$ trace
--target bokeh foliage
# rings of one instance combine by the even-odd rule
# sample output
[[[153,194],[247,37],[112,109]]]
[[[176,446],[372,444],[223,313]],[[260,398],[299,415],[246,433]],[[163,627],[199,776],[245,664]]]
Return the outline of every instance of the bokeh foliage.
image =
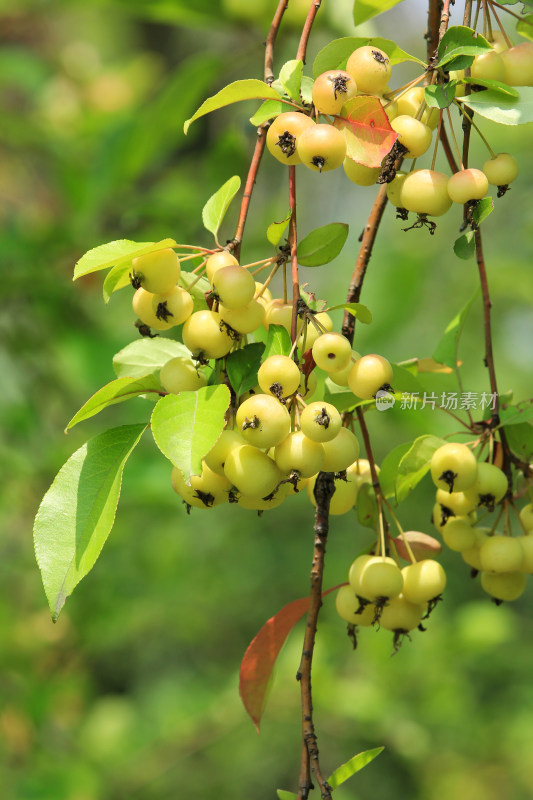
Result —
[[[71,284],[72,265],[86,249],[115,238],[210,243],[201,226],[201,209],[207,198],[234,173],[244,176],[253,144],[252,107],[227,109],[197,122],[185,139],[181,126],[203,99],[232,79],[262,76],[263,43],[274,0],[250,3],[208,0],[97,0],[4,0],[0,4],[0,187],[2,304],[0,310],[1,438],[0,783],[3,800],[166,800],[177,796],[273,798],[275,787],[294,788],[299,756],[298,633],[293,634],[281,657],[259,740],[241,706],[237,692],[239,659],[260,625],[286,602],[307,593],[312,540],[310,506],[304,496],[262,517],[230,506],[188,517],[170,488],[168,465],[147,440],[128,463],[116,526],[95,569],[73,595],[55,627],[50,619],[32,550],[31,523],[41,497],[61,464],[85,439],[109,425],[142,421],[148,416],[142,400],[112,408],[63,436],[64,425],[92,392],[112,377],[111,359],[134,335],[127,291],[102,304],[100,275]],[[330,598],[325,602],[317,647],[315,704],[324,761],[332,769],[362,748],[387,745],[377,762],[336,793],[340,800],[395,797],[417,800],[528,798],[533,792],[533,769],[528,755],[533,732],[530,594],[512,607],[494,607],[455,557],[443,555],[451,584],[428,629],[391,659],[389,638],[365,631],[354,654]],[[375,315],[373,325],[356,330],[358,350],[383,353],[393,360],[429,355],[445,326],[476,288],[475,262],[458,261],[450,250],[459,226],[459,213],[447,215],[434,238],[421,231],[403,232],[389,209],[362,296]],[[495,357],[502,390],[514,389],[517,401],[531,395],[532,279],[530,267],[532,224],[527,197],[531,179],[530,130],[485,128],[495,149],[514,152],[524,175],[497,207],[485,234],[488,269],[494,296]],[[341,257],[319,270],[301,270],[305,279],[333,304],[342,302],[373,190],[356,190],[341,174],[299,175],[300,234],[333,221],[350,223],[350,237]],[[284,169],[265,161],[259,177],[242,255],[249,262],[267,254],[266,226],[287,213]],[[394,410],[368,419],[379,461],[392,446],[426,431],[441,434],[452,429],[434,412]],[[325,580],[327,587],[343,581],[349,562],[370,539],[351,515],[333,520]],[[468,391],[485,391],[480,307],[468,319],[461,352]],[[410,34],[399,44],[423,57],[424,5],[410,0],[378,21],[380,35],[393,37],[407,14]],[[311,56],[332,37],[352,34],[350,2],[325,3],[311,45]],[[406,527],[428,529],[432,489],[424,482],[401,511]],[[278,42],[276,66],[294,56],[302,3],[291,0],[292,12]],[[449,379],[439,376],[430,386],[449,391]],[[231,213],[222,235],[232,236]]]

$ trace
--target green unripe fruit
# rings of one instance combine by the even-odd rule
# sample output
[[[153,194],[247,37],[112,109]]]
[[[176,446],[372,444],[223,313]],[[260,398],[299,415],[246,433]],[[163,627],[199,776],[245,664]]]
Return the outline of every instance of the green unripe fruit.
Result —
[[[401,202],[401,192],[403,184],[409,173],[398,171],[392,181],[387,184],[387,190],[386,190],[388,199],[395,207],[402,207]]]
[[[372,602],[380,601],[396,597],[402,591],[403,583],[403,579],[402,572],[394,560],[391,558],[383,556],[375,556],[369,560],[359,574],[358,586],[355,593]]]
[[[240,266],[230,266],[218,269],[212,281],[213,293],[218,296],[220,302],[225,308],[232,309],[237,309],[246,306],[254,297],[256,289],[254,278],[248,270]]]
[[[301,414],[300,419],[300,426],[302,431],[307,437],[316,442],[326,442],[335,438],[340,430],[342,423],[340,414],[336,408],[331,404],[319,401],[308,404]]]
[[[135,291],[132,302],[132,307],[135,314],[145,325],[158,330],[164,329],[164,324],[156,316],[153,307],[153,301],[154,295],[141,287]]]
[[[519,572],[497,573],[492,573],[482,572],[481,577],[481,584],[483,589],[491,596],[498,600],[511,602],[519,598],[523,593],[526,586],[526,574]]]
[[[334,479],[335,491],[331,499],[329,513],[334,516],[346,514],[354,508],[358,489],[356,484],[352,480]],[[316,501],[314,495],[314,489],[317,476],[313,476],[308,482],[306,488],[309,499],[314,506],[316,506]]]
[[[425,605],[411,603],[401,594],[389,600],[387,605],[383,609],[380,618],[379,623],[382,628],[397,633],[406,633],[416,628],[420,623],[424,614],[426,609]]]
[[[478,463],[472,451],[465,445],[457,443],[447,443],[436,450],[431,459],[431,474],[433,481],[437,487],[448,491],[448,493],[463,491],[472,487],[477,477]]]
[[[464,169],[452,175],[448,181],[448,193],[451,200],[456,203],[463,204],[473,200],[477,200],[482,198],[487,194],[488,188],[488,181],[486,176],[481,170],[473,169]]]
[[[301,431],[296,431],[291,433],[279,444],[275,447],[274,456],[277,465],[284,475],[296,471],[304,478],[309,478],[319,472],[323,466],[325,455],[323,445],[310,439]]]
[[[470,566],[479,571],[482,569],[481,563],[480,552],[481,547],[488,537],[490,529],[486,528],[474,528],[475,541],[473,546],[462,551],[461,550],[461,555],[464,561]]]
[[[529,503],[521,509],[519,516],[526,530],[530,531],[533,530],[533,503]]]
[[[340,70],[331,70],[323,73],[316,78],[313,85],[312,94],[312,99],[315,106],[318,111],[324,114],[331,115],[338,115],[344,103],[357,94],[357,86],[355,81],[350,73]]]
[[[523,561],[519,570],[527,574],[533,574],[533,535],[522,535],[515,538],[520,542],[523,554]]]
[[[533,86],[533,42],[523,42],[501,52],[501,56],[505,65],[505,82],[512,86]]]
[[[442,532],[443,540],[450,549],[456,552],[462,552],[475,546],[476,539],[475,532],[470,523],[468,517],[458,516],[449,519],[442,528]]]
[[[350,358],[345,366],[341,369],[337,371],[329,373],[328,378],[337,385],[348,387],[348,376],[355,361],[361,358],[361,354],[356,351],[352,350]]]
[[[375,557],[366,553],[364,555],[358,556],[352,563],[349,569],[348,578],[350,586],[354,592],[359,585],[361,573],[367,564]]]
[[[448,193],[449,176],[437,171],[428,169],[414,170],[404,178],[399,188],[399,206],[416,213],[434,216],[440,216],[444,214],[450,209],[452,202]]]
[[[155,316],[159,320],[158,330],[166,330],[183,323],[189,318],[193,311],[194,304],[191,294],[179,286],[175,286],[170,292],[163,294],[154,294],[152,300],[152,309]]]
[[[266,307],[265,318],[263,324],[268,331],[269,325],[279,325],[285,328],[289,333],[291,332],[292,316],[292,304],[284,303],[282,299],[278,298],[274,298]]]
[[[212,471],[219,475],[224,476],[224,467],[227,456],[230,451],[236,447],[246,444],[245,439],[239,431],[231,429],[226,429],[221,434],[219,438],[213,447],[205,457],[205,462]]]
[[[220,358],[228,354],[235,342],[222,325],[222,318],[218,313],[207,310],[200,310],[191,315],[184,324],[182,334],[184,344],[192,354],[209,359]]]
[[[374,607],[370,604],[365,605],[360,613],[356,613],[360,605],[360,603],[355,594],[351,586],[341,586],[336,593],[336,610],[340,617],[352,625],[358,625],[366,627],[371,626],[375,612]]]
[[[340,166],[346,156],[346,143],[343,133],[333,126],[328,124],[318,124],[304,130],[297,141],[297,153],[303,164],[312,170],[320,172],[330,171]]]
[[[350,360],[352,351],[349,340],[340,333],[329,332],[321,335],[316,339],[312,347],[312,351],[313,357],[317,366],[327,372],[335,372],[347,366]]]
[[[400,115],[391,120],[391,127],[399,134],[398,139],[399,143],[408,149],[405,154],[406,158],[416,158],[422,155],[429,149],[432,139],[432,132],[430,128],[420,121],[406,115]]]
[[[406,600],[415,604],[422,604],[434,599],[440,595],[446,586],[446,574],[441,564],[433,559],[426,559],[409,565],[402,570],[403,578],[403,594]]]
[[[299,387],[302,376],[297,364],[288,356],[280,355],[274,355],[267,358],[261,365],[258,371],[258,383],[264,393],[271,394],[277,398],[286,397],[293,394]]]
[[[348,376],[348,384],[350,389],[354,394],[362,399],[372,399],[380,389],[386,390],[390,389],[390,383],[393,377],[393,372],[392,367],[388,360],[380,355],[374,354],[368,354],[357,360],[352,367]]]
[[[483,171],[487,178],[489,184],[497,186],[504,186],[509,184],[517,178],[518,174],[518,165],[513,156],[507,153],[501,153],[486,161],[483,166]]]
[[[298,337],[297,344],[299,350],[307,351],[312,348],[316,340],[323,334],[317,329],[313,323],[310,322],[305,325],[305,345],[304,342],[304,332]],[[325,312],[319,312],[314,315],[314,319],[329,333],[333,327],[333,323],[330,316]]]
[[[362,186],[370,186],[376,183],[381,171],[380,167],[375,168],[367,167],[358,163],[352,159],[347,157],[343,162],[343,166],[345,173],[350,180],[357,185]]]
[[[326,472],[341,472],[355,462],[359,454],[359,443],[353,432],[347,428],[341,427],[336,437],[329,441],[322,444],[325,455],[324,461],[321,469]]]
[[[499,573],[516,571],[521,569],[524,557],[520,541],[516,538],[512,538],[507,536],[495,535],[487,538],[483,543],[480,549],[480,558],[482,569],[487,572],[495,572]]]
[[[251,498],[241,494],[238,500],[238,505],[248,510],[263,511],[278,507],[285,501],[287,494],[278,489],[273,496],[268,499],[258,498]]]
[[[412,117],[417,117],[421,107],[425,102],[425,91],[424,87],[417,86],[406,90],[397,98],[398,115],[406,115]],[[422,123],[433,129],[438,125],[439,115],[439,109],[426,107],[419,118]]]
[[[500,54],[494,50],[489,52],[483,53],[476,56],[470,68],[470,74],[472,78],[477,79],[492,80],[505,82],[506,74],[505,62]]]
[[[252,445],[248,444],[231,449],[227,456],[224,469],[227,479],[245,496],[257,499],[263,498],[271,494],[277,487],[283,476],[272,459],[267,455]]]
[[[300,112],[288,112],[278,115],[274,120],[267,131],[266,144],[269,151],[278,161],[287,165],[293,165],[301,163],[301,159],[297,151],[297,144],[302,133],[306,129],[315,125],[315,121],[308,116]]]
[[[270,448],[282,442],[288,435],[290,431],[290,416],[285,406],[272,396],[264,394],[257,394],[247,399],[239,406],[236,416],[236,426],[247,442],[259,448]]]
[[[265,309],[264,305],[253,299],[246,306],[234,309],[230,309],[221,304],[219,305],[218,309],[220,316],[225,323],[235,331],[241,334],[245,334],[250,333],[258,329],[262,324],[265,318]]]
[[[209,256],[206,263],[206,275],[211,284],[212,284],[215,273],[220,269],[230,266],[238,266],[238,261],[230,252],[223,250]]]
[[[497,503],[504,497],[508,490],[508,483],[506,475],[499,468],[492,464],[482,462],[477,465],[477,475],[475,483],[465,492],[468,498],[472,500],[476,506],[479,505],[485,506],[492,510],[496,502]]]
[[[171,248],[161,250],[133,258],[132,263],[132,272],[145,290],[153,294],[160,294],[168,292],[177,284],[181,273],[179,258]]]
[[[391,64],[388,55],[383,51],[375,47],[369,46],[358,47],[347,60],[346,71],[352,75],[357,84],[359,92],[370,94],[380,93],[386,87],[391,75]]]
[[[164,390],[170,393],[177,394],[183,391],[195,391],[207,385],[207,378],[205,374],[199,370],[197,365],[190,359],[183,357],[176,357],[166,362],[161,369],[160,374],[161,384]]]
[[[465,516],[476,507],[476,503],[463,492],[452,492],[450,493],[448,489],[438,489],[436,495],[437,503],[452,511],[455,516]]]
[[[228,500],[228,495],[231,485],[227,479],[216,474],[203,462],[201,476],[194,475],[190,476],[190,486],[186,483],[179,468],[174,467],[171,474],[171,481],[173,489],[183,498],[188,505],[202,509],[215,507]]]

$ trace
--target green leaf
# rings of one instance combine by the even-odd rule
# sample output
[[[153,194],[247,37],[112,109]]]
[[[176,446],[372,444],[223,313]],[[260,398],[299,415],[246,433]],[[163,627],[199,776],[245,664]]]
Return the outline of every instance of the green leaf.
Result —
[[[139,379],[124,377],[112,381],[100,389],[84,404],[67,425],[66,432],[78,423],[95,415],[107,407],[147,393],[154,393],[154,397],[162,391],[160,381],[151,373]]]
[[[452,320],[447,327],[444,334],[432,355],[433,359],[439,363],[445,364],[451,368],[455,369],[457,365],[457,354],[459,342],[466,318],[474,301],[478,298],[480,289],[477,289],[473,296]]]
[[[286,229],[291,217],[291,211],[290,209],[285,218],[279,222],[274,222],[269,225],[267,229],[267,239],[272,245],[277,246],[279,243]]]
[[[438,50],[439,60],[437,66],[442,67],[450,62],[458,56],[476,56],[492,50],[490,43],[482,36],[474,31],[470,28],[463,26],[451,26],[446,32],[440,42]]]
[[[284,327],[277,325],[269,325],[268,333],[263,356],[263,360],[264,360],[273,355],[289,355],[292,346],[291,337]]]
[[[196,111],[191,118],[184,123],[184,133],[187,134],[189,128],[193,121],[204,115],[236,102],[254,99],[260,99],[265,100],[270,99],[281,100],[282,98],[280,94],[264,82],[256,79],[247,79],[233,82],[222,89],[215,95],[207,99]]]
[[[130,265],[133,258],[163,249],[177,247],[176,242],[172,239],[165,239],[159,242],[140,243],[128,240],[118,240],[104,244],[90,250],[79,259],[75,266],[73,280],[97,271],[125,264]]]
[[[298,244],[297,253],[299,263],[303,266],[312,267],[320,266],[330,262],[340,253],[346,241],[348,235],[349,227],[346,223],[331,223],[314,230],[310,233]]]
[[[425,87],[425,101],[428,106],[431,107],[443,109],[451,105],[455,97],[455,91],[458,80],[452,80],[447,83],[442,85],[433,85]]]
[[[212,195],[206,203],[202,211],[202,219],[204,227],[213,234],[216,239],[221,224],[231,202],[240,188],[241,184],[241,180],[239,176],[234,176],[227,181],[223,185],[216,193]]]
[[[510,86],[505,83],[499,81],[486,79],[467,77],[461,78],[461,83],[467,83],[479,86],[483,86],[490,89],[494,89],[494,90],[509,96],[517,98],[519,97],[519,91],[515,88]]]
[[[300,89],[303,72],[303,61],[294,59],[286,62],[282,67],[279,74],[279,78],[288,96],[294,101],[299,102],[300,98]]]
[[[518,21],[516,25],[516,29],[517,33],[523,36],[533,42],[533,15],[529,15]]]
[[[395,392],[400,392],[400,399],[401,397],[401,393],[413,393],[420,392],[422,388],[421,384],[411,370],[400,364],[392,363],[393,377],[392,382]]]
[[[336,769],[328,779],[327,782],[333,790],[339,786],[367,765],[383,751],[385,747],[381,746],[376,748],[371,749],[358,754],[353,757],[347,762]]]
[[[512,451],[524,461],[529,462],[533,454],[533,425],[527,422],[518,424],[506,425],[505,430],[508,443]]]
[[[294,798],[297,798],[297,794],[284,790],[277,789],[277,795],[279,800],[294,800]]]
[[[361,322],[369,325],[372,321],[372,315],[370,309],[362,303],[351,302],[353,303],[345,303],[326,308],[327,312],[339,309],[347,310],[351,315],[355,317]]]
[[[113,368],[118,378],[126,377],[133,379],[157,373],[166,362],[175,357],[191,357],[191,353],[182,343],[159,336],[152,339],[146,338],[139,339],[129,344],[117,353],[113,359]]]
[[[112,293],[131,284],[130,277],[131,264],[129,262],[112,268],[105,278],[103,285],[103,298],[106,305],[109,301]]]
[[[499,124],[511,126],[533,122],[533,88],[525,87],[520,87],[520,93],[518,99],[505,95],[500,91],[486,90],[456,99],[481,116]]]
[[[202,468],[202,460],[218,439],[225,425],[225,415],[230,403],[230,393],[228,387],[224,385],[202,387],[199,391],[184,392],[178,395],[171,395],[161,398],[154,409],[151,420],[152,434],[157,445],[165,456],[182,472],[184,479],[188,482],[191,475],[200,475]]]
[[[383,495],[387,498],[392,497],[396,498],[396,481],[399,463],[403,457],[412,446],[412,442],[408,442],[399,445],[392,449],[383,460],[380,466],[379,481]]]
[[[453,246],[454,252],[459,258],[466,260],[472,258],[475,254],[475,246],[474,231],[470,230],[456,239]]]
[[[248,344],[238,350],[228,355],[226,361],[226,369],[231,385],[238,397],[257,385],[257,376],[265,346],[262,342]]]
[[[187,289],[193,298],[194,302],[194,312],[200,308],[208,308],[205,299],[205,294],[211,292],[211,285],[206,277],[197,278],[199,277],[195,274],[182,271],[179,280],[180,285]]]
[[[476,205],[473,210],[472,215],[474,221],[478,226],[491,214],[494,209],[494,203],[491,197],[486,197],[478,201]]]
[[[533,400],[529,400],[515,405],[508,405],[500,410],[500,419],[502,424],[506,426],[520,424],[533,419]],[[500,395],[500,400],[502,399]]]
[[[324,383],[324,401],[333,405],[340,412],[346,411],[354,408],[356,401],[354,394],[346,387],[342,387],[336,384],[328,377]]]
[[[435,451],[445,443],[444,440],[432,435],[425,435],[418,438],[414,441],[409,449],[399,461],[396,484],[396,494],[398,503],[402,502],[411,490],[419,483],[429,470],[431,457]]]
[[[344,68],[349,57],[354,50],[362,46],[372,45],[388,54],[392,66],[393,65],[406,61],[413,61],[424,66],[424,62],[399,48],[394,41],[378,37],[369,38],[351,37],[344,37],[332,41],[318,52],[313,64],[313,73],[314,79],[327,70]]]
[[[399,4],[403,0],[355,0],[353,12],[354,22],[355,25],[359,25]]]
[[[41,502],[34,524],[34,542],[36,556],[53,619],[55,622],[67,598],[76,586],[94,565],[111,530],[116,512],[125,462],[147,427],[143,423],[111,429],[91,439],[72,455],[61,469]]]
[[[378,521],[378,507],[374,489],[369,483],[363,483],[359,488],[357,495],[356,505],[356,509],[359,523],[365,527],[375,529]]]
[[[310,76],[303,75],[301,83],[300,92],[301,99],[305,104],[312,105],[312,92],[314,81]]]
[[[250,119],[249,121],[255,126],[259,126],[282,113],[295,111],[293,106],[278,100],[265,100]]]

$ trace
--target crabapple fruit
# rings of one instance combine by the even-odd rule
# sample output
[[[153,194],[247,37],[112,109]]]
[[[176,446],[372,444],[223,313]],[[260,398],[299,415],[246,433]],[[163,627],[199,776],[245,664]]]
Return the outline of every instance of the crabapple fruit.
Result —
[[[170,248],[160,250],[133,258],[132,263],[132,273],[138,281],[137,286],[141,285],[145,290],[153,294],[159,294],[169,292],[177,283],[181,273],[180,262],[175,252]]]
[[[388,55],[383,51],[375,47],[369,46],[362,46],[353,51],[348,60],[346,66],[346,71],[353,76],[360,92],[371,94],[379,93],[386,87],[391,75],[391,64]]]
[[[318,111],[324,114],[331,115],[338,115],[344,103],[357,94],[357,86],[353,77],[350,73],[340,70],[331,70],[323,73],[316,78],[313,85],[312,94],[312,99],[315,106]]]
[[[321,123],[305,129],[297,140],[297,153],[303,164],[314,171],[325,172],[335,169],[342,164],[346,156],[346,143],[343,133],[330,124]]]
[[[488,180],[485,174],[481,170],[468,168],[461,170],[455,173],[449,178],[447,187],[449,196],[452,201],[459,204],[464,204],[472,200],[482,199],[486,194],[488,190]]]
[[[241,404],[237,411],[235,421],[238,428],[247,442],[261,448],[270,448],[282,442],[289,435],[291,422],[289,414],[285,406],[280,403],[276,398],[269,394],[258,394],[250,397]]]
[[[267,132],[266,140],[266,144],[269,151],[278,161],[287,165],[293,165],[301,163],[301,159],[297,151],[297,145],[300,136],[305,129],[315,126],[315,122],[307,115],[300,112],[287,112],[279,115],[274,119]]]

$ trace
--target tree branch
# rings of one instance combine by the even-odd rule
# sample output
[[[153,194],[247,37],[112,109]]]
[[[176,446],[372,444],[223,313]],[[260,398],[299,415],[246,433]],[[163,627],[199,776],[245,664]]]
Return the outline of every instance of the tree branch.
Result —
[[[298,271],[297,246],[296,196],[295,166],[291,165],[288,169],[289,173],[289,204],[291,212],[289,227],[289,237],[291,260],[292,288],[292,310],[291,333],[291,340],[294,344],[297,335],[298,305],[298,301],[300,296]]]

